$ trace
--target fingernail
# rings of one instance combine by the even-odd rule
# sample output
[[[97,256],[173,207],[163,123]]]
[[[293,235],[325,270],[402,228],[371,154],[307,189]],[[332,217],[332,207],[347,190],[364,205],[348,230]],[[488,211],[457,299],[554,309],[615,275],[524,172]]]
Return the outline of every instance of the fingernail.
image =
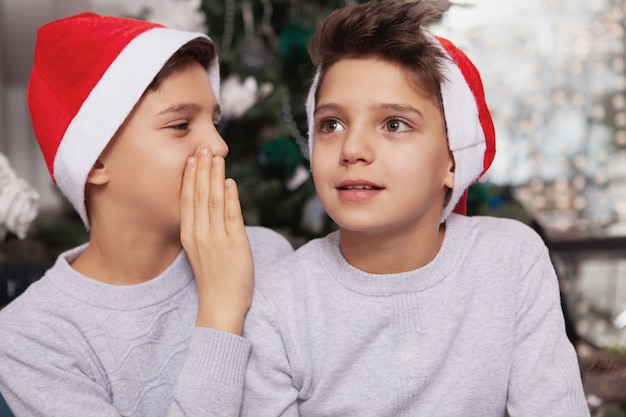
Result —
[[[192,167],[194,166],[196,161],[194,157],[189,157],[187,160],[187,165],[188,167]]]
[[[201,148],[199,152],[199,154],[201,157],[205,157],[208,156],[209,152],[208,148]]]
[[[214,166],[215,165],[219,165],[220,161],[220,158],[218,156],[214,156],[212,160]]]

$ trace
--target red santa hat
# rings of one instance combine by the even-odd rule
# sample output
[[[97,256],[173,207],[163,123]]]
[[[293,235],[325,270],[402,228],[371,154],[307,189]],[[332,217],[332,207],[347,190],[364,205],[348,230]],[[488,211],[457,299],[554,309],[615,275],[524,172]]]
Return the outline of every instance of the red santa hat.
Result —
[[[34,63],[28,87],[28,102],[33,128],[52,179],[76,209],[87,227],[89,223],[84,200],[84,190],[87,177],[95,162],[167,60],[183,45],[196,38],[208,38],[205,34],[171,29],[155,23],[128,18],[100,16],[90,12],[47,23],[39,29],[35,46]],[[219,64],[216,56],[207,70],[214,92],[219,101]]]
[[[448,40],[428,34],[445,52],[449,59],[443,62],[443,73],[445,80],[440,86],[448,138],[448,146],[453,155],[455,166],[454,185],[448,201],[442,211],[441,222],[445,221],[451,212],[466,214],[467,196],[467,189],[484,174],[490,166],[495,156],[495,129],[485,99],[483,86],[478,70],[464,53]],[[308,95],[306,105],[308,122],[309,146],[309,156],[312,152],[315,128],[314,121],[315,100],[321,71],[318,69]]]

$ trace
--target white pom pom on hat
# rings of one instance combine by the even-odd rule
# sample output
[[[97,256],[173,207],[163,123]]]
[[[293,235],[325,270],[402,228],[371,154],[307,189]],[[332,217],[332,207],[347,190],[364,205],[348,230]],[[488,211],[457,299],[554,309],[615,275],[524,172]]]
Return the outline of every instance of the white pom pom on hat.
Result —
[[[426,32],[445,52],[450,59],[444,62],[443,73],[445,80],[441,85],[441,92],[448,137],[448,145],[453,155],[455,166],[454,186],[448,201],[444,207],[441,216],[441,222],[444,222],[451,212],[466,214],[468,188],[482,176],[490,166],[495,156],[495,130],[489,110],[486,103],[483,86],[478,70],[464,53],[447,39],[431,35]],[[311,156],[315,131],[314,113],[320,73],[319,67],[307,96],[306,108],[308,123],[308,138],[309,154]]]
[[[28,102],[33,128],[52,179],[78,212],[85,225],[90,228],[84,200],[84,190],[87,177],[95,162],[167,60],[183,45],[196,38],[208,38],[207,34],[170,29],[155,23],[134,19],[84,13],[45,24],[39,29],[35,48],[34,63],[28,86]],[[217,55],[207,69],[215,95],[219,101],[219,65]]]

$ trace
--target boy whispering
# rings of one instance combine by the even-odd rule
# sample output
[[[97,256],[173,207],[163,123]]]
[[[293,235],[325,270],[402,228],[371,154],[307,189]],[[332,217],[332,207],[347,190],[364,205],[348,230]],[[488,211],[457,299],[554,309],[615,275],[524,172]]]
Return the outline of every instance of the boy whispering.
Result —
[[[85,13],[45,24],[38,32],[33,68],[28,89],[28,101],[34,130],[52,177],[91,231],[88,243],[60,255],[52,269],[0,312],[0,391],[16,416],[192,416],[223,415],[223,406],[241,402],[242,383],[251,343],[240,336],[244,317],[251,301],[254,269],[293,251],[285,238],[265,228],[244,228],[236,184],[225,176],[224,159],[229,149],[215,128],[220,118],[218,57],[214,43],[204,34],[171,29],[150,22]]]

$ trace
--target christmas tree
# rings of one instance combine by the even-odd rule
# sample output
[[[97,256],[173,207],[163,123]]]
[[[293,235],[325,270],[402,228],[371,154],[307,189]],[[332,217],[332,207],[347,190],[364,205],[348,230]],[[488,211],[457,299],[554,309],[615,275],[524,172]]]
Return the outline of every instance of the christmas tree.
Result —
[[[296,244],[328,232],[334,227],[317,201],[309,172],[306,138],[306,117],[304,104],[309,84],[314,72],[307,51],[308,41],[318,21],[334,9],[346,5],[341,1],[309,2],[281,0],[253,2],[249,0],[237,1],[232,0],[220,5],[213,1],[204,0],[202,4],[209,33],[218,41],[222,66],[224,111],[225,117],[221,133],[231,149],[227,160],[228,174],[237,180],[240,188],[241,201],[246,223],[266,226],[283,232]],[[239,80],[246,82],[258,101],[244,113],[241,108],[229,109],[229,96],[242,97],[234,91]],[[246,100],[237,100],[240,106],[245,106]]]
[[[335,9],[365,1],[313,0],[227,0],[220,2],[213,0],[140,0],[120,3],[122,15],[153,21],[184,30],[206,31],[218,45],[221,69],[221,104],[222,108],[221,133],[228,144],[227,175],[237,180],[246,224],[266,226],[282,233],[297,247],[310,239],[324,235],[336,228],[334,222],[328,217],[316,196],[308,162],[307,127],[304,103],[314,71],[307,50],[309,39],[319,22]],[[53,255],[85,241],[87,237],[80,220],[67,204],[67,215],[62,218],[49,219],[39,218],[37,224],[38,235],[53,249]],[[470,189],[468,214],[508,215],[520,212],[515,202],[494,185],[477,184]],[[466,3],[451,3],[446,0],[430,0],[444,15],[449,9],[469,7]],[[501,209],[515,205],[513,211]],[[525,216],[514,215],[526,222]]]
[[[323,235],[334,229],[335,225],[326,215],[317,198],[309,172],[306,121],[304,103],[314,71],[307,50],[308,41],[317,24],[334,9],[364,1],[318,1],[262,0],[258,2],[227,0],[221,4],[211,0],[203,0],[201,8],[205,15],[208,32],[219,44],[222,69],[222,104],[225,115],[221,133],[231,149],[227,160],[228,172],[239,184],[243,212],[247,224],[265,226],[283,232],[296,246],[311,238]],[[446,1],[433,1],[444,12],[451,4]]]

